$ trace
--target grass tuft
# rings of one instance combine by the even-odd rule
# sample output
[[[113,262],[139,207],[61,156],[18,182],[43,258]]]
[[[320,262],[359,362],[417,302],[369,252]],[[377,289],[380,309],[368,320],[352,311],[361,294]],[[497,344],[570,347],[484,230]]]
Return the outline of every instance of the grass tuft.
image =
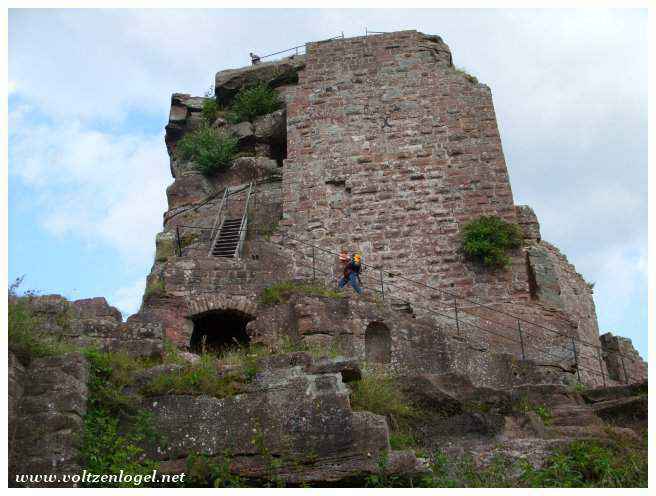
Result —
[[[286,303],[292,294],[301,294],[315,296],[320,296],[338,299],[344,298],[344,294],[338,291],[329,289],[320,284],[307,282],[286,281],[277,283],[265,288],[260,298],[260,302],[264,305],[273,305],[281,303]]]
[[[220,398],[234,395],[240,393],[241,387],[247,380],[245,376],[237,372],[231,372],[224,374],[219,374],[217,358],[210,354],[204,354],[198,362],[193,364],[187,364],[180,369],[169,372],[162,372],[141,388],[140,392],[145,396],[157,396],[170,394],[177,395],[208,395]]]
[[[351,406],[354,411],[369,411],[386,417],[392,431],[406,435],[409,421],[420,413],[407,399],[399,388],[395,377],[384,372],[384,371],[366,366],[363,370],[363,376],[361,380],[351,383]]]

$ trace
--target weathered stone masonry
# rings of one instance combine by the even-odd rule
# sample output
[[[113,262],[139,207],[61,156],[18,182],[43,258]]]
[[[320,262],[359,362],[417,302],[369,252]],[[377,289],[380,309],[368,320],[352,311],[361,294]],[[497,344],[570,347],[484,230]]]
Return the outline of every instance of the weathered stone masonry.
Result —
[[[596,315],[590,287],[556,248],[540,239],[538,220],[528,206],[515,206],[489,88],[453,66],[450,50],[439,37],[408,31],[308,44],[305,66],[299,73],[299,82],[287,110],[288,158],[283,162],[283,230],[333,251],[361,249],[368,264],[385,267],[386,291],[425,306],[429,297],[431,309],[453,316],[450,296],[433,291],[423,291],[401,279],[387,278],[388,271],[467,298],[477,299],[539,325],[524,324],[526,355],[539,360],[574,362],[576,351],[584,380],[601,384],[609,374],[602,362]],[[479,215],[497,215],[524,228],[526,247],[513,253],[510,271],[487,272],[464,260],[460,250],[460,226]],[[517,321],[474,306],[467,313],[479,316],[476,326],[517,339]],[[520,354],[519,345],[470,325],[468,334],[491,348]],[[379,290],[378,274],[370,274],[364,283]],[[575,351],[570,338],[583,342]]]
[[[489,88],[473,82],[452,66],[449,48],[437,37],[409,31],[384,35],[308,44],[305,70],[300,72],[298,89],[288,108],[288,158],[283,169],[284,223],[292,232],[303,233],[326,248],[357,247],[363,251],[367,262],[400,271],[421,282],[491,299],[504,298],[528,292],[525,279],[514,284],[510,274],[480,275],[462,263],[458,251],[458,229],[463,222],[483,214],[496,214],[514,223],[516,216]]]
[[[195,319],[204,312],[237,310],[249,316],[251,332],[262,325],[264,310],[256,302],[264,287],[282,279],[312,276],[311,261],[314,255],[319,271],[314,275],[333,284],[339,270],[333,256],[294,241],[299,238],[335,253],[341,248],[363,250],[367,264],[384,266],[383,285],[388,296],[408,299],[416,315],[433,318],[435,328],[456,335],[452,297],[390,276],[397,274],[507,313],[503,314],[461,300],[460,332],[475,349],[521,356],[572,371],[577,359],[583,381],[599,385],[611,378],[605,365],[590,287],[556,248],[542,240],[536,216],[529,207],[514,204],[489,88],[454,67],[450,51],[440,38],[408,31],[308,44],[305,55],[216,74],[216,96],[227,104],[240,88],[260,81],[275,87],[286,102],[286,108],[248,123],[230,125],[220,117],[211,125],[225,128],[239,137],[241,155],[227,172],[206,179],[190,164],[178,160],[174,153],[177,140],[200,125],[203,99],[174,93],[166,138],[175,182],[168,188],[169,210],[164,214],[165,230],[158,236],[156,260],[148,280],[148,289],[139,317],[163,325],[165,334],[181,347],[188,346]],[[495,214],[522,226],[526,246],[513,252],[510,269],[490,272],[465,261],[460,251],[460,228],[466,221],[484,214]],[[248,225],[270,228],[266,239],[251,229],[241,260],[207,258],[208,236],[224,188],[245,185],[252,180],[258,181]],[[380,289],[379,273],[364,273],[365,288]],[[523,354],[518,339],[518,321],[506,314],[520,316],[525,344]],[[176,257],[176,232],[182,239],[182,257]],[[243,205],[236,199],[230,207],[239,212]],[[572,338],[591,344],[573,346]],[[200,226],[206,230],[193,230],[185,226]]]

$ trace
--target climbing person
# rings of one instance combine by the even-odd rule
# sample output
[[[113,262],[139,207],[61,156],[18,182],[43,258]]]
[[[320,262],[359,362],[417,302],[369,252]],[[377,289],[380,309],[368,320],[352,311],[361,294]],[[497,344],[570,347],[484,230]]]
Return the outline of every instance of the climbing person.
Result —
[[[358,294],[362,294],[363,290],[360,285],[359,276],[361,269],[361,263],[362,257],[360,253],[356,253],[348,263],[344,266],[343,276],[340,280],[338,285],[341,290],[348,282]]]
[[[255,65],[261,62],[260,57],[252,52],[249,53],[251,59],[252,65]]]
[[[349,261],[349,256],[347,251],[346,250],[342,250],[339,255],[339,262],[342,268],[343,271],[343,269]]]
[[[342,249],[339,254],[338,261],[336,265],[333,269],[333,274],[337,277],[338,274],[343,274],[346,266],[349,263],[350,259],[349,255],[346,249]]]

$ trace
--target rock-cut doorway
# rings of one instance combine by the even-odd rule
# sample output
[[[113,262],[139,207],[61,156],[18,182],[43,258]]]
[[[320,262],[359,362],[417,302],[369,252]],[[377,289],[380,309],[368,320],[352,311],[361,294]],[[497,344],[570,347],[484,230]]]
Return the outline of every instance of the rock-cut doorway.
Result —
[[[189,345],[190,350],[195,353],[207,352],[212,353],[220,353],[230,348],[249,344],[250,339],[246,331],[246,325],[254,318],[250,315],[234,309],[224,309],[208,311],[192,317],[193,329]]]

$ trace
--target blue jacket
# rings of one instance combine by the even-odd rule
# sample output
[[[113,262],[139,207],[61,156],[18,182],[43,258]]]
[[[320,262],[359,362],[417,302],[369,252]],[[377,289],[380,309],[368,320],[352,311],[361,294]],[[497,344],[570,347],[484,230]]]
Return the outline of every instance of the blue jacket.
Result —
[[[361,270],[361,264],[356,264],[352,259],[345,267],[344,272],[344,276],[348,278],[349,273],[354,273],[358,276]]]

